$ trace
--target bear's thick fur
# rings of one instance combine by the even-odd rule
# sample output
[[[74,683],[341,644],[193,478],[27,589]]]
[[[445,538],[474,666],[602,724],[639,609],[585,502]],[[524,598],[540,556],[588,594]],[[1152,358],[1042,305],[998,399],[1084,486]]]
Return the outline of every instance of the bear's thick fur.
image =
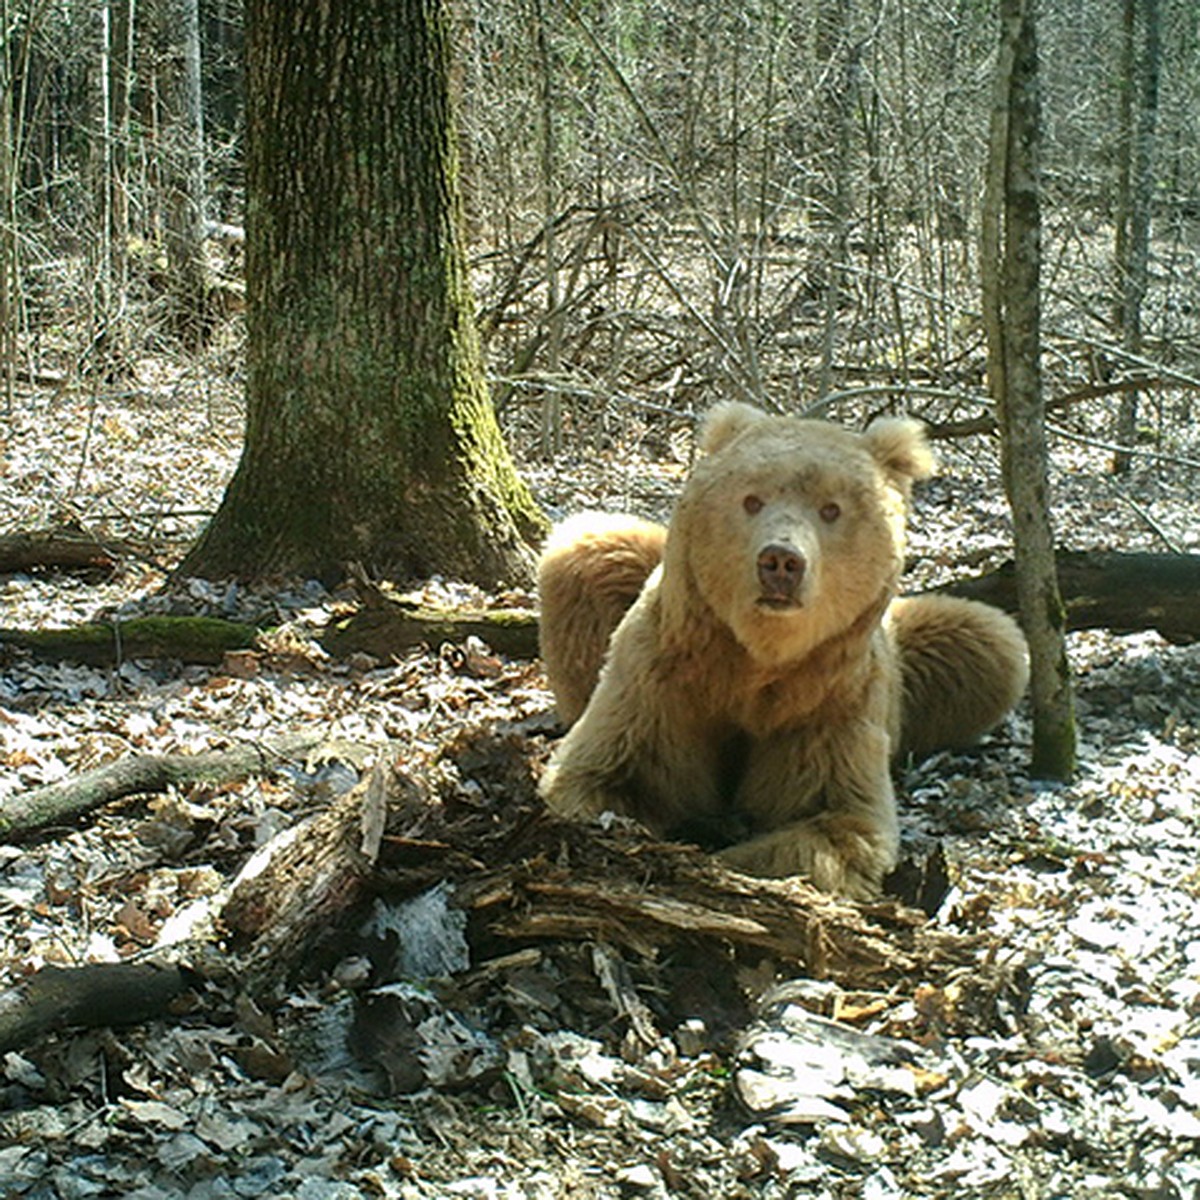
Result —
[[[543,665],[553,688],[559,717],[570,726],[580,717],[596,685],[602,661],[611,635],[662,558],[666,528],[628,515],[584,512],[555,525],[544,544],[539,561],[538,586],[541,613],[540,646]],[[546,613],[552,614],[550,628],[545,625]]]
[[[541,786],[549,806],[568,815],[591,818],[607,810],[635,817],[660,835],[716,835],[731,866],[766,875],[804,874],[826,890],[861,898],[873,896],[895,861],[898,835],[889,763],[894,755],[969,744],[1007,713],[1026,686],[1025,640],[1010,617],[985,605],[937,595],[894,600],[903,563],[905,519],[912,481],[930,474],[933,460],[918,422],[881,418],[860,435],[826,422],[771,415],[733,401],[712,409],[701,429],[699,459],[666,530],[635,519],[583,513],[553,532],[540,562],[541,650],[562,717],[573,725],[552,756]]]

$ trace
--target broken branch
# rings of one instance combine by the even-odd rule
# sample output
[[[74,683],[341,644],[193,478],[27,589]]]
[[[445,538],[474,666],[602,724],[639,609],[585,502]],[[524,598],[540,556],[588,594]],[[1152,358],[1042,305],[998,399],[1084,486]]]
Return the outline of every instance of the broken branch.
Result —
[[[132,1025],[163,1014],[182,993],[193,986],[193,975],[185,968],[173,964],[147,963],[98,963],[72,967],[46,966],[34,974],[26,983],[0,996],[0,1054],[25,1047],[46,1033],[71,1028],[90,1028]]]
[[[47,785],[0,801],[0,838],[10,839],[62,822],[72,820],[103,805],[131,795],[164,792],[168,787],[194,783],[224,783],[275,769],[282,762],[300,755],[320,744],[325,734],[310,733],[290,736],[268,744],[248,743],[225,750],[196,754],[142,754],[120,759],[59,783]]]

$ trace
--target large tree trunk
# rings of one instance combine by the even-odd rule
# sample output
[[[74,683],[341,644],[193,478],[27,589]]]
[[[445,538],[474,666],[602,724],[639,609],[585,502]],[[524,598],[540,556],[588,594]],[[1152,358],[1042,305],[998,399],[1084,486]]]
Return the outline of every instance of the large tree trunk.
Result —
[[[532,565],[528,547],[544,524],[506,451],[487,394],[462,242],[458,159],[450,96],[450,24],[443,0],[288,5],[252,0],[247,5],[247,193],[248,416],[244,455],[211,527],[180,569],[211,577],[296,573],[334,580],[355,560],[375,575],[416,577],[439,573],[490,585],[527,579]]]
[[[1076,747],[1073,700],[1065,641],[1066,614],[1057,579],[1051,523],[1044,403],[1040,366],[1040,205],[1038,173],[1040,110],[1034,0],[1002,0],[1000,49],[991,125],[981,257],[984,317],[988,344],[988,376],[1000,419],[1003,473],[1013,518],[1014,554],[1021,622],[1030,645],[1033,722],[1032,771],[1038,776],[1066,779],[1074,772]]]

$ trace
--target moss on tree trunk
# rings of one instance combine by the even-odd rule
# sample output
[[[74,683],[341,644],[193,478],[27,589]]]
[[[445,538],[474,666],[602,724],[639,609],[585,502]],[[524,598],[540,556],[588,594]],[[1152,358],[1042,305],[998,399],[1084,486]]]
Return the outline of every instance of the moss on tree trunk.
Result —
[[[487,392],[465,260],[455,127],[452,117],[449,23],[443,0],[287,5],[251,0],[247,7],[247,295],[249,334],[246,444],[241,461],[214,521],[181,569],[210,577],[294,574],[336,579],[349,561],[361,561],[373,575],[416,577],[439,573],[489,585],[528,578],[530,549],[545,524],[504,447]]]

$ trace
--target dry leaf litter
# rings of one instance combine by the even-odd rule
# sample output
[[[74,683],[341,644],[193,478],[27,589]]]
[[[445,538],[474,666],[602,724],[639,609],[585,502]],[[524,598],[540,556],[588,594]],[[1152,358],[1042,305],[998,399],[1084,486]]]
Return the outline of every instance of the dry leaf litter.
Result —
[[[405,950],[389,983],[362,994],[367,966],[350,954],[324,977],[296,985],[277,1007],[260,1006],[222,979],[173,1017],[141,1027],[57,1035],[0,1060],[0,1195],[46,1200],[84,1197],[511,1198],[592,1197],[1132,1197],[1171,1200],[1200,1197],[1200,647],[1168,646],[1154,636],[1073,635],[1082,747],[1079,780],[1062,788],[1027,779],[1025,711],[970,755],[940,755],[901,773],[905,846],[944,858],[945,884],[931,922],[977,938],[977,971],[865,993],[789,973],[777,962],[700,964],[710,983],[702,1002],[664,988],[670,964],[601,943],[547,941],[491,960],[477,957],[465,919],[438,884],[372,916]],[[317,727],[334,749],[271,778],[124,800],[54,834],[0,847],[0,983],[8,989],[42,965],[116,961],[163,951],[202,930],[210,906],[254,852],[355,784],[374,761],[433,762],[464,727],[504,727],[538,760],[553,733],[549,700],[536,665],[435,647],[388,662],[329,659],[314,638],[342,599],[311,585],[270,594],[182,579],[161,592],[163,570],[215,503],[238,452],[237,406],[182,377],[121,404],[31,397],[7,423],[0,525],[8,532],[72,520],[161,550],[104,581],[13,575],[2,582],[6,625],[29,628],[148,611],[207,612],[273,625],[261,648],[211,669],[147,660],[102,670],[8,655],[0,665],[0,796],[10,796],[135,752],[195,751]],[[1188,468],[1150,461],[1128,483],[1113,485],[1100,452],[1062,441],[1055,448],[1058,535],[1075,548],[1200,550],[1200,484]],[[990,449],[975,442],[945,447],[943,475],[920,492],[912,525],[913,587],[1006,557],[1007,519]],[[689,442],[676,430],[647,458],[624,440],[528,475],[551,511],[597,504],[664,516],[686,468]],[[448,789],[485,805],[469,770],[443,765]],[[432,580],[431,600],[462,600],[462,589]],[[1007,981],[981,997],[972,974]]]

